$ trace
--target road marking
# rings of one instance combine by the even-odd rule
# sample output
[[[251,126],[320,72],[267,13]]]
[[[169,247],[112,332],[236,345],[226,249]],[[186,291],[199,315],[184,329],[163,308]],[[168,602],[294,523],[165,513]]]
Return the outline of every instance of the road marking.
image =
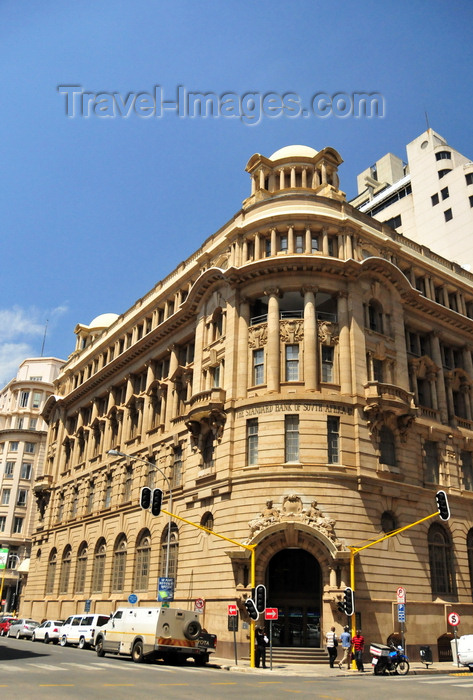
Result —
[[[104,687],[135,687],[135,684],[131,683],[113,683],[115,684],[109,683],[105,683],[101,685]]]
[[[97,666],[88,665],[86,666],[82,664],[75,662],[63,662],[64,667],[65,666],[70,666],[77,667],[83,670],[86,668],[88,670],[97,671],[106,670],[103,668],[101,668]]]
[[[36,663],[27,663],[26,665],[29,667],[36,667],[42,670],[60,671],[64,671],[67,669],[65,669],[60,666],[52,665],[41,663],[42,664]]]
[[[453,683],[451,684],[455,687],[459,687],[463,688],[472,687],[473,689],[473,682],[470,683],[468,682],[464,683]]]
[[[74,684],[39,684],[39,687],[75,687]]]

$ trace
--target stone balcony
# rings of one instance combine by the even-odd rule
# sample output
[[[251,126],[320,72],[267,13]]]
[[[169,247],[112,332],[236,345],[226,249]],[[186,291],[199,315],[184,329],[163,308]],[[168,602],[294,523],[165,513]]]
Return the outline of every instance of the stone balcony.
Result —
[[[208,418],[213,411],[223,411],[226,395],[225,389],[219,388],[211,388],[211,389],[200,392],[192,396],[186,404],[188,408],[186,419],[186,421],[199,421],[204,418]]]
[[[415,409],[414,394],[396,385],[377,382],[368,382],[365,386],[365,396],[368,406],[377,405],[384,411],[389,411],[397,415],[401,415],[407,413],[412,413]]]

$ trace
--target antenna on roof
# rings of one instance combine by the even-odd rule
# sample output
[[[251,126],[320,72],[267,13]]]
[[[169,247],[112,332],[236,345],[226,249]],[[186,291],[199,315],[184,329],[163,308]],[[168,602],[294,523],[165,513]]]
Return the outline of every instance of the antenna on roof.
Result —
[[[426,110],[425,112],[425,116],[427,127],[427,129],[430,129],[429,119],[428,118],[428,114]]]
[[[47,333],[48,323],[49,322],[48,319],[46,321],[44,334],[42,343],[41,352],[41,357],[43,356],[45,343]]]

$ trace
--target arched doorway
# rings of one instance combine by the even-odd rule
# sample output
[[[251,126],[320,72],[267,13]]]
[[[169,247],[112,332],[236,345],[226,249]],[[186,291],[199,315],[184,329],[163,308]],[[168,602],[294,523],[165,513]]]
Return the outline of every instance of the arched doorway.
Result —
[[[279,611],[279,620],[273,623],[273,645],[287,647],[321,647],[320,626],[321,604],[322,595],[321,568],[315,557],[305,550],[300,548],[286,548],[274,555],[269,562],[266,573],[266,582],[268,594],[268,607],[277,607]]]

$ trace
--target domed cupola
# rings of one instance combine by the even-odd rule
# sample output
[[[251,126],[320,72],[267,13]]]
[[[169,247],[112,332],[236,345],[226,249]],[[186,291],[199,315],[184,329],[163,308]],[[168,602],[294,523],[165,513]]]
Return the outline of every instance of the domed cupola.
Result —
[[[250,173],[252,185],[251,196],[243,202],[243,207],[246,208],[259,201],[284,194],[292,194],[295,189],[298,193],[313,194],[340,200],[345,199],[345,194],[339,190],[338,166],[343,162],[341,157],[335,149],[328,147],[319,152],[310,147],[302,145],[291,145],[278,150],[268,158],[257,153],[250,158],[245,169]]]

